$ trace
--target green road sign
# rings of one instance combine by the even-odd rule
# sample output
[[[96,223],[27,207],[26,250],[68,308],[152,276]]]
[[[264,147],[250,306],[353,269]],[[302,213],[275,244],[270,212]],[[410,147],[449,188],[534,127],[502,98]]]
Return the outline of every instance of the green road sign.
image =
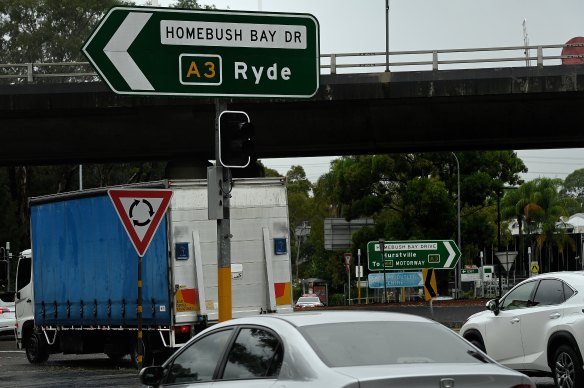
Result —
[[[114,7],[105,16],[81,49],[96,70],[113,91],[119,94],[236,97],[283,97],[306,98],[311,97],[317,92],[319,85],[319,24],[313,16],[306,14],[262,13],[231,11],[208,11],[137,7]]]
[[[456,244],[451,240],[440,240],[436,241],[420,240],[412,240],[410,241],[386,241],[384,244],[384,260],[386,270],[402,270],[432,268],[437,269],[450,269],[455,267],[462,254]],[[367,246],[368,260],[368,267],[370,271],[378,271],[383,270],[380,245],[379,241],[370,241]]]
[[[465,268],[461,269],[461,281],[480,281],[480,272],[479,268]]]

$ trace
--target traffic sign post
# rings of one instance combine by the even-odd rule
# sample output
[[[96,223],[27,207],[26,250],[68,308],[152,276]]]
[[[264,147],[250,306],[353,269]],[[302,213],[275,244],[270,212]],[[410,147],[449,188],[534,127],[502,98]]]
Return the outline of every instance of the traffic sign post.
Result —
[[[107,192],[121,221],[138,255],[137,284],[137,319],[138,323],[137,340],[137,359],[138,367],[142,368],[143,353],[144,349],[142,335],[142,259],[170,203],[173,191],[169,190],[137,189],[133,190],[112,189]]]
[[[361,249],[358,249],[357,253],[358,257],[357,267],[357,272],[356,276],[358,279],[358,283],[356,284],[360,285],[357,287],[358,297],[358,303],[361,304],[361,288],[360,286],[361,282],[361,278],[363,275],[363,268],[361,265]]]
[[[231,248],[230,241],[231,237],[230,220],[230,202],[232,183],[231,174],[227,173],[228,169],[217,166],[221,158],[220,124],[221,115],[226,111],[226,101],[218,98],[215,102],[215,152],[217,165],[208,168],[208,190],[212,187],[219,187],[219,213],[221,213],[221,217],[217,217],[217,225],[218,281],[218,300],[219,304],[218,315],[219,322],[230,320],[232,316]]]
[[[412,240],[410,241],[388,241],[384,242],[383,247],[379,241],[370,241],[367,246],[368,260],[368,267],[370,271],[403,270],[431,268],[438,269],[451,269],[455,267],[462,254],[453,240]]]
[[[348,299],[350,305],[351,303],[351,282],[350,269],[352,258],[352,253],[348,252],[349,253],[344,253],[343,258],[344,256],[344,263],[348,278]]]
[[[310,98],[318,91],[320,74],[319,51],[319,24],[311,14],[297,14],[196,10],[137,7],[114,7],[104,17],[81,49],[96,70],[114,92],[120,94],[202,96],[213,97],[277,97]]]

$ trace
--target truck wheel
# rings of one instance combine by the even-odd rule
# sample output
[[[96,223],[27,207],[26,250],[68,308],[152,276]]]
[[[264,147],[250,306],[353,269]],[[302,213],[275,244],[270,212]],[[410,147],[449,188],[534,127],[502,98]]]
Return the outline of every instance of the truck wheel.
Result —
[[[30,363],[35,364],[42,363],[48,360],[49,356],[49,352],[48,347],[44,339],[41,334],[36,333],[32,333],[27,342],[26,343],[26,347],[25,349],[27,358]]]
[[[571,346],[565,345],[560,345],[556,351],[554,357],[554,361],[552,368],[555,385],[560,388],[574,388],[584,386],[584,374],[580,360],[578,356]]]

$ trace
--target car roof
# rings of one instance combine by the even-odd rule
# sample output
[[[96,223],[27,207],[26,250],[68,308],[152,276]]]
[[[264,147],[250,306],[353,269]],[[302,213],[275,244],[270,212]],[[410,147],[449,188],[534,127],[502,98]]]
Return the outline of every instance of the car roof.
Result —
[[[285,321],[297,327],[325,324],[339,323],[387,321],[408,322],[435,323],[434,321],[420,316],[402,313],[379,311],[326,311],[318,310],[320,311],[300,312],[255,316],[253,317],[239,318],[229,321],[232,324],[268,324],[268,320],[278,320]]]
[[[562,271],[560,272],[552,272],[540,274],[530,278],[524,280],[522,283],[530,281],[538,280],[543,279],[558,279],[562,280],[566,282],[579,291],[584,291],[584,271]]]
[[[552,272],[540,274],[536,276],[531,278],[532,279],[555,278],[575,281],[578,282],[584,282],[584,271],[562,271],[560,272]]]

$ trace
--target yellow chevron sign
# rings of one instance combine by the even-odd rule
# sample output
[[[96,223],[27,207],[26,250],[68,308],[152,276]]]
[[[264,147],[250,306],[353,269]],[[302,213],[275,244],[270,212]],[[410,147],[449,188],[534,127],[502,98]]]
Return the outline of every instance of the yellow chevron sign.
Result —
[[[435,270],[432,268],[427,269],[423,269],[424,289],[425,300],[428,301],[437,296],[438,296],[437,290],[437,286],[435,274]]]

